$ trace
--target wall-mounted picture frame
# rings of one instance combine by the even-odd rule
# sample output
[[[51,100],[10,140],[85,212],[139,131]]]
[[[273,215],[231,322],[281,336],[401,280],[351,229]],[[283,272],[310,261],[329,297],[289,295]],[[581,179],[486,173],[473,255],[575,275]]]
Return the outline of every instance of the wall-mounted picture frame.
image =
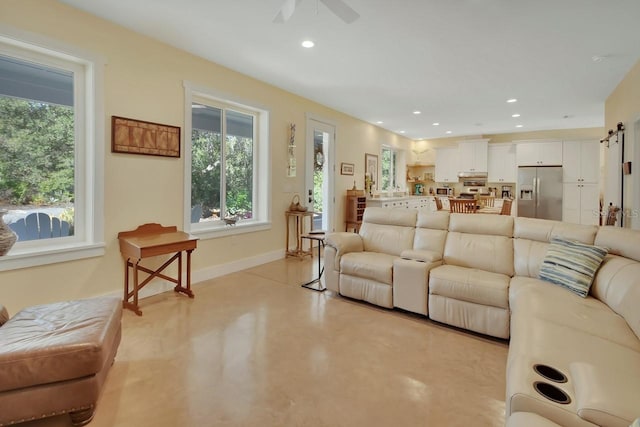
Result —
[[[354,175],[354,164],[352,163],[346,163],[342,162],[341,165],[341,175]]]
[[[111,136],[112,144],[112,152],[170,157],[180,157],[180,127],[173,126],[139,120],[121,117],[112,116],[112,132]]]

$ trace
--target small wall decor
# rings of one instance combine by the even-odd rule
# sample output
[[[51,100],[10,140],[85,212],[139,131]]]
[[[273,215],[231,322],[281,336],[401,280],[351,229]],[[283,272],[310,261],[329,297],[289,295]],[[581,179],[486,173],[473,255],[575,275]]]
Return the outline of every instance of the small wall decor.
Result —
[[[296,125],[292,123],[289,126],[290,135],[289,139],[288,150],[287,173],[287,177],[296,177],[296,172],[295,143],[295,133]]]
[[[112,152],[119,153],[140,154],[171,157],[180,157],[180,127],[173,126],[120,117],[112,116]]]
[[[354,175],[354,164],[350,163],[343,163],[345,162],[341,163],[341,175]]]

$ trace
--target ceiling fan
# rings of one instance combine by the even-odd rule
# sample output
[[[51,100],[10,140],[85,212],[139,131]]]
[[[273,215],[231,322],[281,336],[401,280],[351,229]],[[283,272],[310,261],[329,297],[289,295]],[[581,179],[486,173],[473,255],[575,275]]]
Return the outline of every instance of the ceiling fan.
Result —
[[[358,19],[360,15],[349,6],[342,0],[316,0],[316,4],[319,1],[325,5],[330,10],[347,24],[351,23]],[[290,19],[301,0],[285,0],[281,8],[272,22],[279,23],[283,23]]]

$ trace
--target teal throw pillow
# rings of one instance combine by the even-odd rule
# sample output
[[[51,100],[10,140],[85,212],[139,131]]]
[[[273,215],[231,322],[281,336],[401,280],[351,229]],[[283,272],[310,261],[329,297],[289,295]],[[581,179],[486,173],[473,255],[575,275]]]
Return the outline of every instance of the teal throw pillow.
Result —
[[[597,270],[608,252],[606,248],[555,237],[552,240],[542,264],[539,275],[540,279],[556,284],[584,298],[587,296]]]

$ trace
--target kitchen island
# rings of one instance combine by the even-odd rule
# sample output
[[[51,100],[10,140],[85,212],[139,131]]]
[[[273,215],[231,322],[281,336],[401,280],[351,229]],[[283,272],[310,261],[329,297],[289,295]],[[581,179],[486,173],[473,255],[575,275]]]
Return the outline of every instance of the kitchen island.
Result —
[[[417,195],[405,195],[403,196],[397,196],[371,197],[367,197],[366,202],[366,207],[403,208],[401,207],[420,209],[426,208],[432,211],[437,211],[435,197],[439,197],[442,203],[442,210],[450,210],[449,200],[449,196]],[[500,198],[496,198],[494,201],[494,209],[500,209],[504,199]]]

